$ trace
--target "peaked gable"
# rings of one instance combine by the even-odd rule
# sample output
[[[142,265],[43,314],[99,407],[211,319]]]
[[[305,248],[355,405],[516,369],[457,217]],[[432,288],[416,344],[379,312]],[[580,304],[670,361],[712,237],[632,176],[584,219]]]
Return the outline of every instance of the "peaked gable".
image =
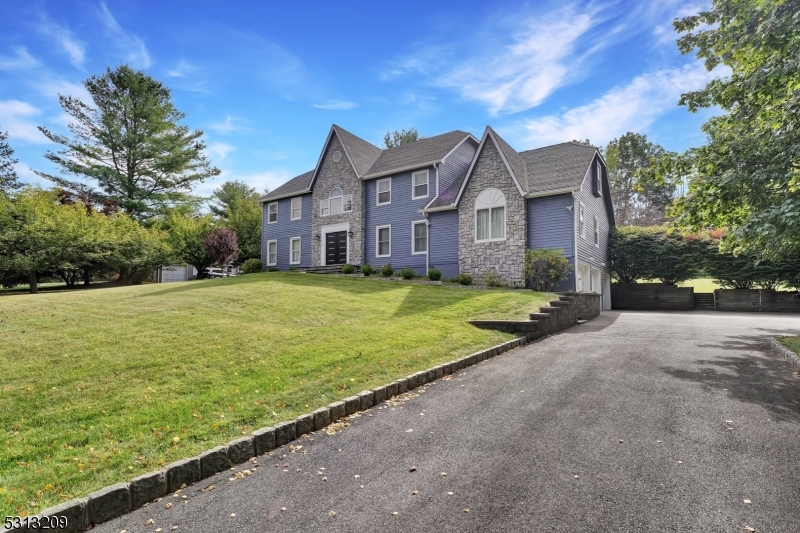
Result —
[[[359,178],[367,172],[369,168],[373,165],[380,155],[382,150],[334,124],[331,128],[320,155],[309,185],[309,189],[313,188],[314,184],[317,180],[323,159],[330,145],[334,135],[338,138],[348,160]]]
[[[566,189],[575,189],[580,187],[598,152],[596,147],[573,142],[559,144],[521,152],[520,157],[525,161],[528,172],[526,188],[529,195],[539,196],[551,193],[562,192]]]

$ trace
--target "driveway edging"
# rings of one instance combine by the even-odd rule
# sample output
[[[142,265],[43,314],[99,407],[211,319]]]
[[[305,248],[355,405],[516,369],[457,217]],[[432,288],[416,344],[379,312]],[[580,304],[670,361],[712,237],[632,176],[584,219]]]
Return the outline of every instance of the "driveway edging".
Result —
[[[774,353],[782,357],[799,371],[800,371],[800,358],[793,352],[782,344],[774,337],[769,337],[767,340],[769,350]]]
[[[29,521],[53,517],[68,517],[67,527],[57,530],[63,533],[76,533],[131,512],[152,501],[208,478],[228,468],[243,464],[251,459],[288,444],[308,432],[317,431],[355,412],[366,410],[391,398],[516,348],[549,337],[529,334],[410,375],[387,384],[332,403],[311,413],[303,414],[294,419],[256,430],[223,446],[218,446],[194,456],[174,462],[160,470],[143,474],[128,482],[117,483],[97,490],[86,496],[67,501],[28,517]],[[0,533],[41,531],[38,527],[3,527]],[[112,494],[113,505],[105,505]]]

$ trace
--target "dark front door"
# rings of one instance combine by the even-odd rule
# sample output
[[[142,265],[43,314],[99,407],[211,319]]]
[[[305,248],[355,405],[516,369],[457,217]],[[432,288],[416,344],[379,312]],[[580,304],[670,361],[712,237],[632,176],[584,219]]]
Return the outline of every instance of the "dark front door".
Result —
[[[347,261],[347,231],[340,231],[342,232],[326,233],[326,265],[345,264]]]

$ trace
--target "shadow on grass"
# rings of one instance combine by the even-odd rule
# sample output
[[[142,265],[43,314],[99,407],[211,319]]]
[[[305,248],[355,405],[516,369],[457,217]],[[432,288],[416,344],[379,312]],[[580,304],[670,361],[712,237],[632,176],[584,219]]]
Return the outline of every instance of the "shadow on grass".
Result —
[[[130,285],[113,281],[115,282],[101,282],[93,283],[88,286],[82,284],[73,286],[68,286],[64,284],[53,286],[40,286],[37,294],[59,292],[67,292],[114,288],[126,287]],[[7,289],[0,289],[0,297],[19,295],[28,295],[32,294],[27,286],[17,287]]]
[[[708,390],[727,389],[727,394],[734,399],[744,402],[760,405],[784,420],[800,423],[800,378],[794,374],[793,369],[784,361],[766,352],[764,341],[750,337],[738,337],[732,340],[708,345],[699,345],[740,352],[739,356],[733,355],[696,361],[702,368],[698,370],[690,370],[672,367],[661,367],[661,371],[677,379],[698,383]]]

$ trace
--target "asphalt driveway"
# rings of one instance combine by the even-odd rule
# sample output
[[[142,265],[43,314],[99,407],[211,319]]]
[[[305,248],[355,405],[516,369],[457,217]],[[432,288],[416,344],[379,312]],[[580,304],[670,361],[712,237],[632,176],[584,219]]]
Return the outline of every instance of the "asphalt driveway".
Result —
[[[529,346],[516,349],[427,386],[421,394],[396,405],[370,409],[333,436],[320,432],[294,443],[303,447],[292,452],[288,447],[231,471],[207,480],[97,528],[95,532],[196,532],[315,531],[368,532],[501,531],[616,532],[669,531],[736,532],[752,526],[757,532],[800,532],[800,378],[787,363],[764,351],[764,336],[800,334],[800,317],[777,314],[608,312],[595,320]],[[253,475],[234,475],[247,468]]]

